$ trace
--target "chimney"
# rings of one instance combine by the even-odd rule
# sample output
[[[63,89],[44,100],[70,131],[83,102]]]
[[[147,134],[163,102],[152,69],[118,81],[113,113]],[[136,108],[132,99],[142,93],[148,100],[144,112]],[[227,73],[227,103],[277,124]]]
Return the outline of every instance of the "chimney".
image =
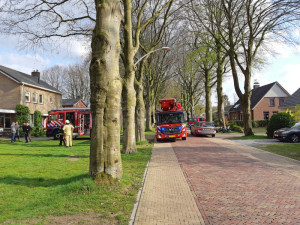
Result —
[[[30,74],[34,77],[37,77],[38,83],[40,83],[40,73],[37,69],[35,72],[35,70]]]
[[[259,88],[260,86],[259,82],[256,80],[254,82],[253,89]]]

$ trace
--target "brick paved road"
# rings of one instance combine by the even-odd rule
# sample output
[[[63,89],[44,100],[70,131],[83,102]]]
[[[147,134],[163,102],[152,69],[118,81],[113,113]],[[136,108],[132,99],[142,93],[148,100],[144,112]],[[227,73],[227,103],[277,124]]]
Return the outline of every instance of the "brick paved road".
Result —
[[[300,163],[292,160],[288,159],[250,147],[240,145],[230,141],[213,138],[189,137],[186,142],[178,141],[172,145],[181,167],[186,177],[191,189],[195,196],[198,207],[206,224],[216,225],[223,224],[255,224],[259,225],[268,224],[286,224],[295,225],[300,224]]]

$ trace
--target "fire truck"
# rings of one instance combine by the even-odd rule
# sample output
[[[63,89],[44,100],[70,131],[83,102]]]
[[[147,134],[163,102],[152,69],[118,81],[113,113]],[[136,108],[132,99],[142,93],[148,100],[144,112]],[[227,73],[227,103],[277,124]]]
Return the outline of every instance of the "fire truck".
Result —
[[[92,123],[91,111],[90,108],[61,108],[57,110],[53,110],[49,113],[46,126],[47,131],[46,132],[46,136],[49,137],[54,137],[54,139],[58,139],[59,137],[59,129],[63,126],[65,125],[65,120],[69,120],[74,127],[73,135],[76,139],[79,136],[90,136]]]
[[[165,139],[169,139],[176,142],[176,138],[182,138],[182,140],[186,140],[187,134],[186,122],[185,117],[185,112],[182,108],[180,103],[176,103],[176,99],[172,98],[168,99],[163,99],[158,101],[161,105],[161,110],[156,110],[155,112],[156,124],[156,137],[157,141],[163,140]]]

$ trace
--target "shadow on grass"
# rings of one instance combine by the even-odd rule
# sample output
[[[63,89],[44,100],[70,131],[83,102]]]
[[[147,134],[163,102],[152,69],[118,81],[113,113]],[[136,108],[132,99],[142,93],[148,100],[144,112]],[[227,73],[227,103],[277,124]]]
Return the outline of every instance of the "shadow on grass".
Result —
[[[0,153],[0,155],[5,156],[23,156],[28,157],[26,156],[31,157],[62,157],[71,158],[69,157],[75,158],[73,157],[80,158],[89,158],[89,155],[84,156],[82,155],[74,155],[58,154],[25,154],[27,153],[13,154],[6,153],[4,154]]]
[[[34,178],[28,178],[16,177],[12,176],[0,177],[0,183],[10,185],[17,185],[31,187],[49,187],[61,185],[65,185],[73,182],[87,178],[88,178],[88,175],[86,174],[82,174],[80,175],[79,175],[67,178],[57,179],[49,179],[40,177]]]

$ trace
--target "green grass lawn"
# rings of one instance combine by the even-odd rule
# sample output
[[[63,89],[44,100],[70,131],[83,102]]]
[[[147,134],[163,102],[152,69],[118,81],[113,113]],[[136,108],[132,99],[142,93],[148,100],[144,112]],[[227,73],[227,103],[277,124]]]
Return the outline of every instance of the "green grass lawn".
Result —
[[[267,151],[284,156],[295,159],[300,161],[300,143],[295,143],[297,144],[281,144],[265,145],[257,146],[255,147],[266,151]]]
[[[123,171],[123,178],[113,186],[96,186],[93,182],[87,175],[89,167],[89,140],[75,140],[72,148],[58,147],[58,141],[36,141],[31,143],[17,142],[13,145],[8,141],[0,141],[0,223],[15,224],[35,224],[54,223],[63,224],[67,221],[75,221],[75,224],[128,224],[138,191],[140,187],[147,162],[150,158],[152,145],[145,142],[138,143],[138,153],[127,155],[122,155]]]
[[[266,135],[266,127],[258,127],[256,128],[252,128],[254,134],[257,134],[258,133]]]

